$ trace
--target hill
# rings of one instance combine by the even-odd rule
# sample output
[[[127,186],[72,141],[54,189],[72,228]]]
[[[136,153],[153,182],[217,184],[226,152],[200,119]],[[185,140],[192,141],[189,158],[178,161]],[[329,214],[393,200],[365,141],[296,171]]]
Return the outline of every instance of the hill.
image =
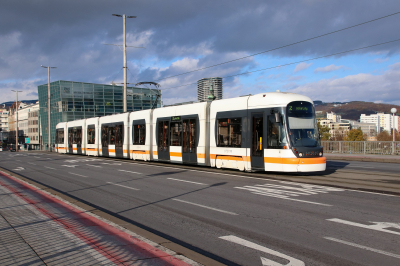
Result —
[[[39,100],[20,100],[18,101],[26,104],[34,104]],[[16,102],[14,101],[10,101],[8,102],[4,102],[0,104],[0,105],[2,108],[4,104],[6,108],[8,108],[14,103]]]
[[[343,120],[344,119],[359,120],[362,113],[368,115],[378,113],[390,113],[391,108],[396,108],[399,115],[400,111],[400,106],[397,105],[387,104],[369,102],[355,101],[352,102],[344,103],[340,104],[334,103],[325,103],[317,105],[315,108],[316,111],[323,111],[323,113],[332,112],[336,113],[341,115]]]

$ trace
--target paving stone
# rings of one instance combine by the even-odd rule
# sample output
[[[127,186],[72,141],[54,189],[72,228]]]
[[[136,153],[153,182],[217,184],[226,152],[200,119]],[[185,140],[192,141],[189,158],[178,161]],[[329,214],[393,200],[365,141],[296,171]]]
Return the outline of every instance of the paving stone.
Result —
[[[26,265],[33,266],[45,266],[45,264],[40,258],[36,256],[37,257],[32,257],[14,258],[2,259],[1,261],[1,265],[4,266],[28,266]]]
[[[43,256],[42,258],[46,265],[52,265],[56,266],[71,265],[87,266],[92,265],[116,265],[111,262],[115,261],[115,260],[107,258],[96,251],[96,250],[90,249],[84,252],[78,251],[65,252],[61,252],[57,254],[53,254],[48,256]]]
[[[0,261],[7,258],[31,257],[33,256],[33,257],[37,256],[36,254],[28,244],[24,242],[20,242],[22,243],[15,243],[11,244],[3,243],[0,244]]]
[[[10,228],[11,229],[0,230],[0,243],[4,243],[9,244],[17,243],[22,241],[25,242],[22,238],[14,229]]]

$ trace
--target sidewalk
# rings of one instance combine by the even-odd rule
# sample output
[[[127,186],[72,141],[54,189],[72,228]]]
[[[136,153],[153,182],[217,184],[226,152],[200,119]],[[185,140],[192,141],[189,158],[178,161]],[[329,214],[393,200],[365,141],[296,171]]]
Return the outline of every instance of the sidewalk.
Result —
[[[381,155],[361,154],[351,154],[331,153],[324,153],[324,155],[327,159],[328,160],[334,160],[355,161],[374,162],[393,163],[400,163],[400,156],[398,155]]]
[[[0,265],[7,265],[200,265],[166,248],[148,240],[134,233],[107,222],[84,210],[66,203],[62,200],[48,194],[42,190],[4,173],[0,172]]]

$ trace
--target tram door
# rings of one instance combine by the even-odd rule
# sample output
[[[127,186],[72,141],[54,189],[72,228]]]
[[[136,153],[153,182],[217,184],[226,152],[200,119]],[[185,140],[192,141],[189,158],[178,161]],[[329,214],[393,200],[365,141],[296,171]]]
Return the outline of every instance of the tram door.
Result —
[[[252,169],[264,169],[264,151],[263,146],[264,148],[263,142],[264,144],[263,135],[263,115],[262,113],[258,113],[256,114],[252,114],[252,124],[251,122],[252,130],[252,135],[251,156],[251,165]]]
[[[123,124],[121,123],[122,124],[117,124],[115,127],[115,153],[117,158],[123,158]]]
[[[108,127],[103,125],[101,129],[101,134],[102,152],[102,156],[109,156],[108,145]]]
[[[74,128],[74,144],[77,144],[77,154],[82,154],[82,127],[76,127],[78,128]]]
[[[196,149],[197,145],[196,140],[197,136],[196,127],[196,119],[184,119],[183,122],[183,136],[182,155],[182,159],[184,163],[197,163],[197,153]]]
[[[73,154],[73,149],[74,135],[73,128],[68,128],[68,153]]]
[[[161,160],[170,160],[170,154],[169,147],[170,143],[169,138],[169,121],[159,121],[158,124],[158,159]]]

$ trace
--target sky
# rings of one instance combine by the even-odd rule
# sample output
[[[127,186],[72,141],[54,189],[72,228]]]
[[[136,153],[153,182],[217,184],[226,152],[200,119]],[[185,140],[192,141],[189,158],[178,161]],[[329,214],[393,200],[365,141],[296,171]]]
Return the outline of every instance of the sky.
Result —
[[[398,28],[400,15],[400,0],[291,0],[227,0],[209,1],[171,0],[167,1],[155,0],[62,0],[1,0],[0,8],[0,102],[15,101],[16,95],[12,90],[20,90],[19,99],[28,100],[38,99],[37,85],[47,84],[47,70],[39,66],[56,66],[51,71],[51,81],[62,80],[107,84],[123,82],[123,54],[120,47],[104,44],[122,44],[122,19],[111,14],[124,14],[137,17],[126,20],[127,45],[141,48],[128,47],[127,51],[128,69],[128,83],[155,81],[161,85],[163,104],[169,104],[197,100],[197,79],[213,77],[223,77],[223,90],[224,98],[275,91],[293,92],[326,102],[365,101],[400,105],[400,36]],[[372,20],[376,21],[327,35],[326,34]]]

